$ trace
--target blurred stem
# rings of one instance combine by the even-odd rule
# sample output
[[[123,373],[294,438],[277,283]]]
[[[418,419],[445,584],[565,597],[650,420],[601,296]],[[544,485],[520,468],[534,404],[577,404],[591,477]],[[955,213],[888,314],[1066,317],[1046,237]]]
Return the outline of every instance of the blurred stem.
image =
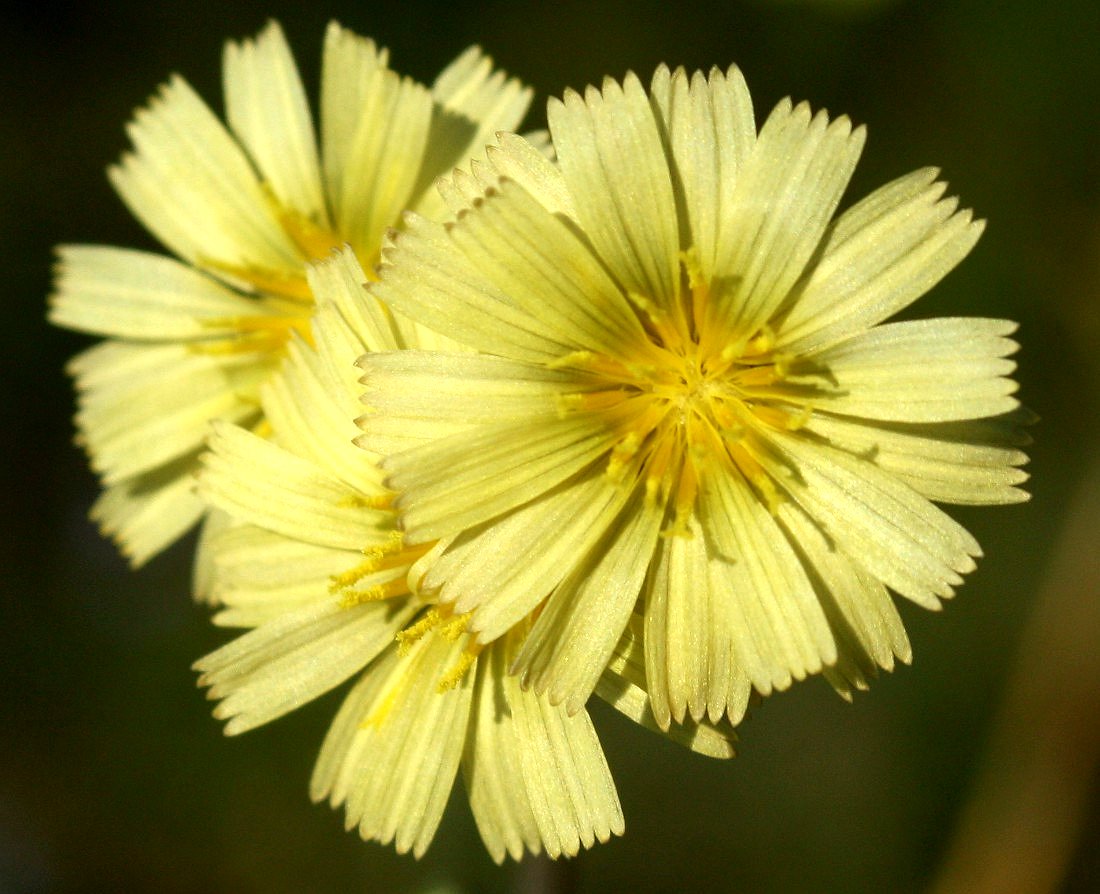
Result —
[[[938,894],[990,894],[1011,891],[1022,894],[1056,891],[1063,881],[1082,827],[1100,750],[1100,534],[1100,447],[1092,448],[1090,464],[1076,490],[1031,617],[1022,634],[1020,648],[970,800],[965,807],[934,891]]]
[[[533,856],[528,855],[518,864],[514,877],[514,890],[519,894],[571,894],[578,889],[578,870],[576,859],[560,858],[553,861],[544,854]]]

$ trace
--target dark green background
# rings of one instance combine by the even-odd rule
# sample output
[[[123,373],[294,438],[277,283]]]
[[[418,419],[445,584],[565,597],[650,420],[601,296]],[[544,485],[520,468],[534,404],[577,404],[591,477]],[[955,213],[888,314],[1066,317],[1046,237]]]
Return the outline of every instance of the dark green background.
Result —
[[[123,123],[171,71],[179,71],[219,110],[222,41],[254,34],[269,16],[281,20],[314,92],[322,32],[330,16],[390,47],[395,68],[426,81],[465,46],[477,41],[540,94],[528,125],[542,124],[543,97],[633,69],[646,80],[659,61],[694,67],[741,65],[761,117],[786,94],[868,124],[869,140],[848,200],[920,165],[940,164],[955,191],[990,224],[975,252],[913,312],[1000,316],[1020,320],[1022,398],[1044,418],[1034,431],[1031,504],[957,512],[987,552],[954,604],[938,616],[903,606],[917,659],[847,706],[817,679],[769,701],[744,724],[740,756],[726,763],[693,756],[593,706],[628,820],[626,836],[548,874],[558,888],[588,891],[910,891],[924,889],[935,876],[981,760],[993,717],[1062,530],[1064,510],[1100,439],[1097,417],[1100,277],[1100,15],[1094,2],[1030,3],[873,2],[724,2],[692,4],[563,1],[555,3],[332,3],[307,12],[300,3],[18,3],[0,26],[0,272],[9,326],[0,327],[4,517],[0,638],[0,891],[486,891],[523,889],[546,880],[540,863],[495,868],[482,850],[460,784],[431,851],[419,863],[342,831],[342,817],[306,799],[307,775],[336,700],[334,696],[241,739],[226,740],[194,683],[190,662],[226,639],[189,600],[190,541],[134,574],[84,518],[98,487],[70,439],[72,395],[61,365],[89,340],[42,323],[53,244],[84,241],[155,248],[108,187],[103,169],[126,147]],[[1100,884],[1097,798],[1091,797],[1068,868],[1065,891],[1090,891]],[[1095,781],[1096,684],[1065,715],[1080,722],[1084,785]],[[1039,711],[1020,724],[1019,735],[1044,737]],[[1054,642],[1050,661],[1073,664]]]

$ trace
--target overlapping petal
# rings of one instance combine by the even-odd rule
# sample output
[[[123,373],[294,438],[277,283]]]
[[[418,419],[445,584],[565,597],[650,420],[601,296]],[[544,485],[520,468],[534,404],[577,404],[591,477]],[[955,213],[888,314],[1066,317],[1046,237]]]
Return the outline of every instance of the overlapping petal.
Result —
[[[1005,503],[1023,499],[1011,339],[1012,324],[993,320],[944,319],[881,324],[936,283],[967,253],[982,230],[925,168],[884,187],[832,220],[862,149],[864,129],[784,100],[755,133],[751,100],[737,69],[701,75],[661,68],[648,95],[634,76],[549,104],[557,169],[516,137],[500,142],[484,165],[442,187],[458,218],[446,228],[415,222],[387,248],[375,295],[409,317],[479,352],[461,360],[443,353],[367,358],[363,446],[381,451],[409,539],[437,541],[415,566],[418,585],[458,611],[471,611],[470,627],[485,643],[537,606],[539,614],[513,668],[527,685],[575,710],[593,689],[664,730],[742,718],[752,689],[763,695],[820,672],[847,693],[910,652],[890,591],[934,609],[955,591],[981,551],[971,535],[930,502]],[[624,672],[620,635],[644,653],[646,694],[599,675],[606,664]],[[634,611],[643,614],[644,635],[628,633]]]
[[[434,218],[447,211],[432,182],[476,154],[494,130],[516,127],[526,110],[531,91],[499,72],[479,49],[462,54],[430,89],[393,73],[384,50],[333,23],[326,33],[321,83],[320,147],[300,75],[280,26],[272,21],[256,38],[227,44],[224,59],[225,125],[181,77],[172,77],[127,127],[133,146],[108,173],[129,210],[183,263],[150,254],[95,246],[62,248],[51,312],[53,322],[120,340],[78,364],[81,369],[129,364],[134,380],[124,387],[93,371],[81,373],[82,409],[76,420],[82,440],[108,485],[125,485],[96,510],[134,561],[143,562],[192,525],[199,516],[176,500],[158,500],[159,510],[179,512],[174,519],[156,518],[146,493],[164,491],[170,474],[189,479],[210,419],[245,423],[259,411],[259,389],[297,337],[310,341],[314,303],[305,265],[350,242],[362,266],[373,273],[386,229],[402,225],[402,211],[414,208]],[[354,283],[364,309],[346,313],[369,350],[400,348],[422,329],[362,300],[361,282]],[[281,403],[286,437],[303,437],[318,413]],[[439,348],[451,343],[441,335],[422,341]],[[132,353],[149,352],[142,365]]]

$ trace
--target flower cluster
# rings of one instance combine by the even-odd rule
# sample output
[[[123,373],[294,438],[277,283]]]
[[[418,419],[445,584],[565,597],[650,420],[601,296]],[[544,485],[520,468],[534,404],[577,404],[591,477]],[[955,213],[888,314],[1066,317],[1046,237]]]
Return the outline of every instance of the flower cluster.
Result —
[[[935,504],[1003,504],[1023,500],[1023,412],[1014,397],[1012,322],[966,318],[888,320],[923,295],[969,253],[983,229],[928,168],[899,178],[837,213],[863,145],[864,129],[784,100],[758,125],[741,72],[658,70],[647,87],[634,75],[549,102],[549,141],[515,135],[530,95],[472,48],[426,89],[391,72],[385,52],[333,24],[325,39],[319,152],[302,86],[280,30],[272,24],[255,40],[226,48],[227,131],[181,79],[172,80],[130,126],[134,149],[110,174],[126,204],[179,259],[104,247],[63,248],[51,315],[54,322],[111,337],[72,362],[81,402],[76,425],[106,488],[93,513],[139,564],[205,516],[196,584],[224,625],[251,629],[196,664],[229,734],[255,728],[356,677],[321,749],[310,791],[345,809],[349,829],[419,856],[431,840],[460,767],[479,830],[492,857],[573,854],[624,830],[616,790],[585,704],[593,693],[637,721],[711,757],[732,756],[733,729],[752,701],[821,673],[845,696],[911,653],[894,595],[933,609],[953,594],[981,551],[973,537]]]

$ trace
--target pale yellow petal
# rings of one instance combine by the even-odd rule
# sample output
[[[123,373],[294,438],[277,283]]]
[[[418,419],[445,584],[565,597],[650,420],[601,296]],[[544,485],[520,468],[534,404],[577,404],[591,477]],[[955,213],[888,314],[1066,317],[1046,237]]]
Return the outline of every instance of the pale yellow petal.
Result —
[[[668,309],[679,287],[679,231],[671,178],[661,138],[646,92],[634,74],[628,74],[622,85],[605,79],[602,92],[590,86],[583,96],[568,90],[562,102],[554,99],[548,103],[548,120],[558,160],[585,233],[623,288]]]
[[[56,325],[97,334],[149,341],[200,340],[233,332],[233,320],[241,316],[262,314],[263,310],[254,302],[226,288],[207,276],[171,258],[142,251],[91,245],[74,245],[59,247],[54,290],[50,298],[49,320]]]
[[[883,469],[893,474],[923,496],[933,501],[973,505],[1015,503],[1028,499],[1028,494],[1018,488],[1029,476],[1019,467],[1027,462],[1027,456],[1017,446],[1022,442],[1014,436],[1012,423],[998,419],[926,424],[877,422],[863,419],[856,420],[816,411],[804,429],[825,438],[832,444],[853,454],[866,457]]]
[[[382,475],[373,458],[353,443],[360,430],[354,421],[359,409],[357,376],[354,361],[362,347],[333,308],[324,306],[314,315],[313,328],[316,350],[299,340],[290,343],[282,370],[263,387],[263,402],[265,413],[279,444],[339,478],[353,491],[368,496],[383,496]]]
[[[234,735],[262,725],[297,708],[335,687],[367,664],[386,647],[392,645],[394,635],[412,616],[416,607],[407,603],[372,602],[345,608],[323,588],[317,593],[314,604],[285,614],[241,636],[195,663],[194,668],[202,673],[198,685],[209,687],[208,698],[221,700],[213,714],[226,721],[226,735]]]
[[[821,375],[816,371],[823,368],[834,386],[813,397],[814,404],[830,411],[864,418],[911,422],[939,422],[995,416],[1015,409],[1019,403],[1012,395],[1018,386],[1008,377],[1015,369],[1015,363],[1006,358],[1017,350],[1017,344],[1008,337],[1017,327],[1008,321],[967,318],[944,318],[884,324],[809,356],[805,361],[811,379]]]
[[[414,346],[402,342],[392,314],[366,290],[367,278],[353,252],[344,249],[328,260],[309,265],[306,272],[309,284],[319,306],[330,305],[336,308],[346,324],[360,342],[360,351],[385,351]]]
[[[818,349],[877,324],[913,302],[930,289],[971,251],[985,225],[972,219],[969,210],[957,210],[958,199],[942,197],[947,185],[934,180],[939,170],[925,167],[880,188],[841,215],[822,239],[822,255],[774,325],[777,350],[800,352]]]
[[[549,857],[575,856],[582,847],[589,848],[624,832],[624,821],[616,790],[590,719],[584,710],[571,715],[564,708],[551,706],[544,698],[522,691],[514,678],[504,676],[502,680],[513,719],[523,778],[543,844]]]
[[[366,388],[363,400],[373,411],[387,417],[407,420],[410,424],[439,422],[439,434],[450,434],[448,427],[461,428],[498,421],[542,418],[557,419],[561,399],[573,379],[569,373],[539,365],[479,354],[443,354],[407,350],[398,352],[368,355],[360,361]],[[369,418],[363,423],[369,433],[371,424]]]
[[[864,140],[864,128],[853,130],[846,116],[830,123],[824,112],[812,116],[806,103],[793,108],[786,100],[775,108],[761,129],[755,147],[743,165],[728,203],[723,209],[715,271],[716,292],[709,310],[714,326],[724,326],[739,345],[748,342],[782,304],[814,254],[858,159]]]
[[[502,133],[498,135],[498,144],[487,147],[487,155],[494,171],[515,182],[539,201],[546,210],[553,214],[561,214],[573,220],[577,219],[576,208],[560,169],[530,140],[515,134]]]
[[[857,685],[863,683],[879,669],[893,670],[895,657],[907,663],[911,658],[911,649],[903,624],[892,599],[881,582],[870,575],[839,550],[815,521],[788,502],[779,507],[778,518],[802,557],[837,643],[836,669],[845,678]]]
[[[192,565],[192,594],[196,601],[213,606],[219,604],[215,551],[215,542],[238,524],[228,514],[216,509],[210,508],[203,518],[196,541],[195,555]]]
[[[116,542],[120,550],[133,566],[139,567],[179,538],[203,516],[205,503],[196,495],[193,474],[198,467],[196,457],[189,456],[178,462],[107,487],[92,506],[90,516],[99,526],[102,532]]]
[[[572,342],[563,343],[540,331],[537,320],[516,306],[511,296],[495,287],[452,240],[449,229],[417,218],[408,220],[408,230],[395,235],[386,248],[380,281],[372,286],[372,292],[389,307],[469,347],[519,359],[544,361],[562,357],[575,349]]]
[[[494,70],[492,60],[477,47],[470,47],[441,72],[431,90],[434,105],[430,132],[422,169],[411,208],[422,215],[439,220],[445,216],[446,206],[443,197],[431,186],[439,177],[450,174],[454,168],[467,165],[470,159],[481,154],[484,146],[490,143],[497,132],[517,130],[530,104],[532,91],[514,78],[510,78],[501,70]]]
[[[365,507],[347,485],[323,469],[235,426],[219,425],[210,441],[210,452],[204,455],[199,485],[201,494],[214,505],[245,521],[311,544],[354,550],[382,539],[389,528],[389,513]]]
[[[270,187],[281,206],[302,215],[320,227],[328,224],[328,213],[322,187],[316,140],[306,95],[289,47],[278,23],[272,21],[253,39],[226,43],[223,60],[223,74],[227,121],[237,137],[249,153],[264,182]]]
[[[452,787],[465,742],[474,680],[473,668],[454,687],[440,691],[439,684],[443,675],[459,660],[462,644],[430,635],[414,645],[408,655],[397,657],[392,650],[378,667],[368,668],[368,676],[383,678],[376,696],[358,720],[361,728],[355,732],[347,752],[341,788],[347,791],[346,803],[348,826],[357,825],[361,836],[385,844],[393,842],[399,854],[410,851],[419,858],[431,841]]]
[[[211,584],[211,597],[222,606],[214,620],[218,625],[236,627],[254,627],[317,602],[319,596],[328,593],[334,576],[347,571],[362,562],[361,551],[317,546],[248,524],[237,524],[213,535],[209,547],[214,565]]]
[[[477,213],[466,215],[464,226],[451,230],[454,242],[493,287],[508,296],[513,305],[530,319],[534,329],[566,347],[564,354],[588,350],[621,359],[636,358],[651,348],[638,318],[619,289],[589,248],[566,223],[551,214],[518,185],[504,182],[497,193],[489,196],[477,207]]]
[[[568,572],[579,556],[585,555],[611,525],[629,494],[599,474],[583,475],[550,490],[540,498],[486,524],[468,529],[434,555],[423,580],[426,588],[440,587],[440,600],[454,604],[456,612],[474,611],[470,626],[484,643],[497,638],[532,612]]]
[[[382,466],[388,472],[387,485],[400,493],[394,504],[401,513],[403,526],[414,541],[430,540],[484,522],[539,496],[599,460],[616,442],[616,434],[583,415],[543,421],[534,431],[529,424],[504,422],[475,428],[467,435],[457,434],[385,459]]]
[[[73,358],[69,366],[78,394],[77,426],[80,440],[90,454],[91,464],[108,485],[191,455],[206,441],[211,420],[218,419],[249,423],[257,416],[257,385],[269,368],[246,355],[224,358],[190,351],[185,344],[151,344],[107,340]]]
[[[701,524],[715,550],[710,581],[711,600],[728,602],[733,627],[734,655],[757,690],[766,695],[774,688],[781,689],[835,661],[835,644],[819,603],[799,559],[765,504],[754,494],[746,480],[732,470],[715,470],[701,500]]]
[[[855,563],[897,592],[928,608],[938,608],[940,598],[949,598],[975,564],[972,557],[981,554],[977,542],[960,525],[902,483],[867,461],[827,446],[806,441],[795,434],[771,434],[783,456],[774,453],[764,445],[753,443],[754,456],[784,490]]]
[[[378,51],[373,43],[357,36],[332,23],[327,30],[323,63],[321,108],[325,176],[336,230],[353,246],[364,264],[376,265],[384,231],[399,222],[401,212],[408,208],[420,175],[432,113],[432,99],[427,88],[388,69],[386,53]]]
[[[741,167],[752,150],[756,137],[751,98],[741,72],[732,65],[725,74],[713,67],[708,76],[698,71],[690,76],[681,68],[672,73],[662,65],[656,70],[651,87],[651,93],[664,129],[677,199],[681,230],[681,245],[693,247],[704,279],[714,276],[723,214],[728,213]]]
[[[161,242],[181,257],[200,266],[206,259],[237,267],[251,266],[277,270],[300,266],[300,254],[281,226],[245,153],[189,85],[179,77],[172,78],[146,107],[138,111],[127,129],[135,148],[109,170],[110,179],[131,211]]]
[[[696,722],[687,717],[683,723],[671,724],[667,705],[663,711],[664,720],[660,719],[656,703],[651,701],[653,693],[647,678],[651,679],[653,669],[647,657],[648,644],[643,642],[643,619],[635,614],[626,628],[604,674],[596,685],[595,694],[636,723],[663,735],[696,752],[710,757],[727,758],[734,756],[737,737],[730,722],[723,720],[713,724],[706,719]],[[750,686],[743,674],[738,676],[735,694],[732,688],[727,695],[728,716],[734,723],[742,717],[748,700]]]
[[[524,643],[512,667],[524,684],[539,694],[546,694],[551,705],[563,704],[570,714],[580,711],[594,688],[614,650],[636,604],[663,520],[663,508],[648,500],[640,488],[633,499],[623,509],[622,516],[586,554],[576,557],[570,575],[553,590]]]
[[[471,707],[471,733],[467,737],[462,764],[464,780],[472,811],[482,840],[494,861],[499,864],[508,856],[515,860],[522,858],[525,852],[538,853],[542,850],[542,839],[527,791],[528,782],[523,773],[523,756],[518,741],[516,720],[506,697],[503,650],[494,645],[479,659],[478,676]]]

